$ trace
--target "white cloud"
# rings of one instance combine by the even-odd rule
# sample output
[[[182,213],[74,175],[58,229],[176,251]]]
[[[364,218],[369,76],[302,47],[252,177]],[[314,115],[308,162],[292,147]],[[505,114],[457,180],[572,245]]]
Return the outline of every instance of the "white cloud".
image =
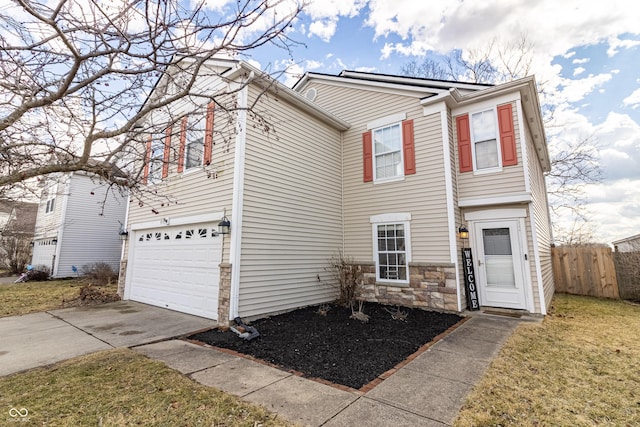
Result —
[[[337,26],[340,17],[353,17],[359,14],[361,10],[366,4],[368,0],[313,0],[304,8],[304,13],[309,16],[312,22],[309,25],[308,37],[315,35],[325,42],[329,42],[335,33]]]
[[[638,88],[623,100],[623,103],[625,106],[629,106],[634,109],[640,107],[640,88]]]
[[[608,41],[609,43],[609,48],[607,51],[607,56],[611,57],[616,55],[620,49],[628,49],[636,46],[640,46],[640,40],[629,40],[631,39],[622,40],[617,37],[610,37]]]
[[[572,61],[573,64],[584,64],[589,62],[590,60],[590,58],[583,58],[579,59],[577,58]]]
[[[337,19],[324,19],[313,21],[309,26],[309,30],[308,35],[310,38],[313,34],[318,37],[325,42],[329,42],[335,33],[337,26]]]
[[[586,96],[607,82],[612,78],[611,74],[605,73],[604,74],[592,75],[582,79],[574,80],[566,79],[561,83],[564,87],[561,91],[561,97],[570,103],[581,101]]]
[[[573,76],[577,76],[577,75],[581,74],[587,70],[583,67],[576,67],[573,72]]]

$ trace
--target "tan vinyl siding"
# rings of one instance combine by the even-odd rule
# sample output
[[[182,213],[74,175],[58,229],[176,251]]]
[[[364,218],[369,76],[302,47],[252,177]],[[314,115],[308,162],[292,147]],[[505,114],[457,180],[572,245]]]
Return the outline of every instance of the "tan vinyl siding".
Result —
[[[317,84],[312,84],[318,91],[316,103],[350,123],[352,127],[344,133],[344,203],[345,225],[345,253],[359,261],[373,261],[372,227],[369,216],[388,213],[412,213],[412,219],[410,223],[412,262],[450,263],[449,246],[441,121],[439,113],[425,117],[418,98],[371,91]],[[406,113],[406,119],[414,119],[414,135],[416,159],[416,174],[405,176],[403,180],[384,183],[363,182],[362,133],[366,131],[367,124],[377,119],[400,113]]]
[[[468,198],[475,199],[486,197],[503,196],[512,193],[521,193],[525,192],[525,184],[522,151],[521,147],[520,134],[517,111],[513,103],[512,105],[513,120],[516,139],[516,147],[518,159],[518,164],[514,166],[503,167],[501,171],[484,173],[470,172],[460,173],[458,158],[457,137],[455,147],[456,169],[458,176],[458,188],[460,201]],[[453,133],[457,136],[457,128]]]
[[[554,291],[554,286],[551,251],[552,238],[548,206],[548,202],[545,179],[536,151],[531,141],[530,133],[527,131],[527,147],[530,182],[532,197],[531,207],[535,222],[542,280],[543,284],[545,302],[545,306],[549,309]]]
[[[141,191],[131,196],[128,225],[157,221],[160,227],[162,218],[177,218],[226,211],[226,215],[232,220],[232,201],[234,170],[235,142],[230,136],[233,132],[236,114],[233,112],[225,113],[217,108],[215,114],[212,159],[211,165],[188,170],[177,174],[177,154],[180,136],[180,124],[173,126],[171,143],[172,149],[171,161],[168,177],[158,183],[152,183],[142,187]],[[224,239],[223,263],[229,261],[229,239]],[[204,110],[197,113],[204,117]],[[164,129],[158,129],[160,134]]]
[[[250,121],[247,125],[247,136],[245,164],[242,242],[240,268],[239,314],[244,317],[261,315],[332,300],[335,296],[333,287],[317,283],[318,274],[325,283],[329,278],[325,271],[329,258],[338,253],[342,245],[341,216],[341,171],[340,132],[272,95],[261,97],[257,109],[274,127],[267,133]],[[249,95],[249,103],[260,93],[252,85]]]

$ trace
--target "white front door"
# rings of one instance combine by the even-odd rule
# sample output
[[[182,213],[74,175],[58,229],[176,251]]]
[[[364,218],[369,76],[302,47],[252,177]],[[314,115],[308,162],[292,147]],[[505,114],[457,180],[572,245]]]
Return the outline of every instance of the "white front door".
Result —
[[[494,307],[518,309],[526,309],[525,276],[525,254],[522,247],[521,224],[519,219],[511,220],[480,221],[473,224],[477,281],[479,289],[480,305]]]

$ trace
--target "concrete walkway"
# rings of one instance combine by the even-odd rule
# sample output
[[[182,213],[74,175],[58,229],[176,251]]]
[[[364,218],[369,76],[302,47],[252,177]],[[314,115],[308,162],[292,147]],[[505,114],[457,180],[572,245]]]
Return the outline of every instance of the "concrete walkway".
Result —
[[[152,358],[160,360],[200,383],[240,397],[244,400],[261,405],[289,420],[307,426],[444,426],[452,424],[466,396],[520,321],[512,318],[496,316],[479,315],[471,318],[451,333],[367,392],[349,391],[317,382],[235,355],[179,340],[174,340],[140,346],[136,350]]]

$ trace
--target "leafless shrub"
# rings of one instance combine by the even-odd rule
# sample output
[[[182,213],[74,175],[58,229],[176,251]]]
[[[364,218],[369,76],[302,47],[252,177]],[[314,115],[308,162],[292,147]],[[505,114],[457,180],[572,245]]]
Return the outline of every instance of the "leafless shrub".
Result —
[[[363,273],[361,267],[351,257],[345,256],[340,252],[336,255],[332,256],[329,260],[329,264],[325,269],[331,276],[331,285],[338,288],[339,294],[337,303],[346,307],[352,307],[356,302],[360,292],[360,288],[363,283]],[[318,276],[318,282],[323,283],[319,275]]]
[[[403,322],[407,320],[408,315],[408,311],[404,311],[398,306],[393,310],[386,308],[383,309],[390,314],[393,320],[403,321]]]
[[[113,269],[110,265],[103,262],[98,262],[89,264],[82,267],[82,274],[85,279],[89,280],[92,284],[100,286],[107,285],[117,281],[118,275]]]

